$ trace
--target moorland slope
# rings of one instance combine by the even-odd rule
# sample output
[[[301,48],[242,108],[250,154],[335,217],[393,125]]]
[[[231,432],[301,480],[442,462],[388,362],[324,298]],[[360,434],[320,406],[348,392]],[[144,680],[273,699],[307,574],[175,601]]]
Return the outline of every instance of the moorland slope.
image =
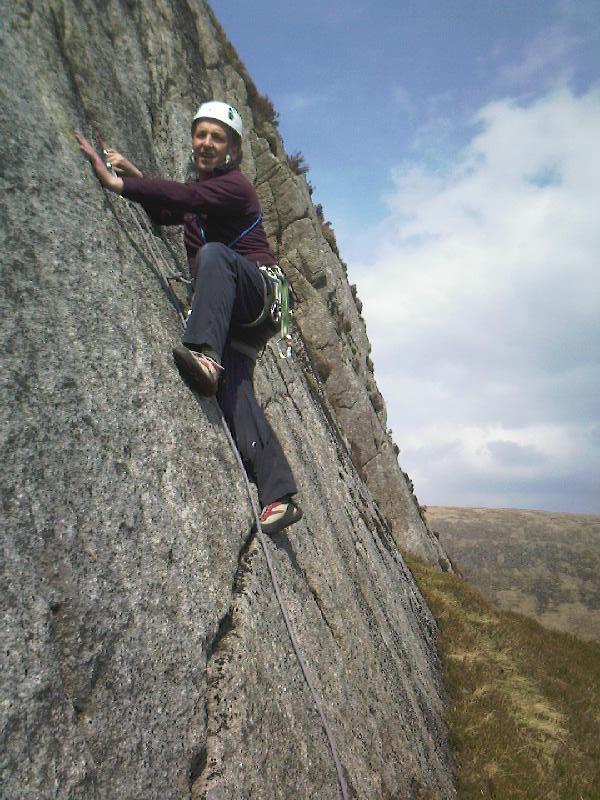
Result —
[[[532,616],[545,625],[590,639],[600,640],[600,516],[592,515],[505,509],[428,507],[426,514],[430,527],[439,534],[440,541],[466,579],[499,607],[516,611]]]

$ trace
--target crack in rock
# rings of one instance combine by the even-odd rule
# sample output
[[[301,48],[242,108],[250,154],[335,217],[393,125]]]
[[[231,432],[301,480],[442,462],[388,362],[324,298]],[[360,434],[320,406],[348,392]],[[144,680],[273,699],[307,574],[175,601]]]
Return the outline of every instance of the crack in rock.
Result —
[[[217,630],[207,649],[207,663],[206,667],[207,683],[206,705],[207,735],[206,746],[195,755],[191,762],[189,775],[191,800],[202,800],[207,797],[207,793],[223,774],[223,768],[221,755],[220,734],[223,728],[227,726],[226,715],[221,712],[220,685],[232,656],[232,647],[231,640],[239,638],[237,630],[241,622],[242,613],[238,601],[247,589],[247,579],[253,568],[254,557],[258,549],[258,541],[252,528],[239,551],[237,568],[233,580],[229,608],[221,619]]]
[[[341,647],[343,643],[340,639],[339,634],[335,631],[326,614],[323,602],[317,590],[306,571],[301,567],[303,577],[316,605],[322,619],[336,644]]]

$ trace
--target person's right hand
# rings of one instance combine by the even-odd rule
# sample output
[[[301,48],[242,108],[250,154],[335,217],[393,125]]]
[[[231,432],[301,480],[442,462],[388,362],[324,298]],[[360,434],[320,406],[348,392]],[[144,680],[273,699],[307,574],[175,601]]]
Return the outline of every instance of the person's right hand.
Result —
[[[111,191],[121,194],[124,187],[123,179],[109,171],[105,162],[95,150],[92,144],[84,137],[80,131],[75,131],[75,135],[78,141],[81,150],[90,163],[98,179],[103,186]]]
[[[99,132],[96,130],[96,137],[106,159],[110,164],[115,173],[120,176],[143,177],[142,172],[124,156],[114,149],[107,146],[104,142]]]

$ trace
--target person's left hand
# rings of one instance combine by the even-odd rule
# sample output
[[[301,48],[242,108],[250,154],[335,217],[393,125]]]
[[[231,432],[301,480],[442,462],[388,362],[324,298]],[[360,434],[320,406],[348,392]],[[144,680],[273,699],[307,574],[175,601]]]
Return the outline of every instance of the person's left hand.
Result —
[[[103,186],[108,189],[119,194],[123,192],[124,182],[121,178],[111,173],[103,160],[88,140],[82,135],[80,131],[75,131],[75,135],[79,143],[80,148],[91,164],[98,179]]]
[[[106,159],[116,174],[120,176],[139,177],[143,177],[142,172],[122,154],[113,148],[106,145],[99,131],[96,129],[96,139]]]

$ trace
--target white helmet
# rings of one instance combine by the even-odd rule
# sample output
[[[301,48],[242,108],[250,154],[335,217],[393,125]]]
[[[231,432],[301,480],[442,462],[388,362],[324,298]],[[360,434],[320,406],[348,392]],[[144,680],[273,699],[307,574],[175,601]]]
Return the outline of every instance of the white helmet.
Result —
[[[236,109],[232,106],[226,103],[218,101],[211,101],[202,104],[193,119],[192,124],[198,119],[203,118],[213,119],[223,123],[233,130],[241,139],[243,131],[243,125],[241,117]]]

